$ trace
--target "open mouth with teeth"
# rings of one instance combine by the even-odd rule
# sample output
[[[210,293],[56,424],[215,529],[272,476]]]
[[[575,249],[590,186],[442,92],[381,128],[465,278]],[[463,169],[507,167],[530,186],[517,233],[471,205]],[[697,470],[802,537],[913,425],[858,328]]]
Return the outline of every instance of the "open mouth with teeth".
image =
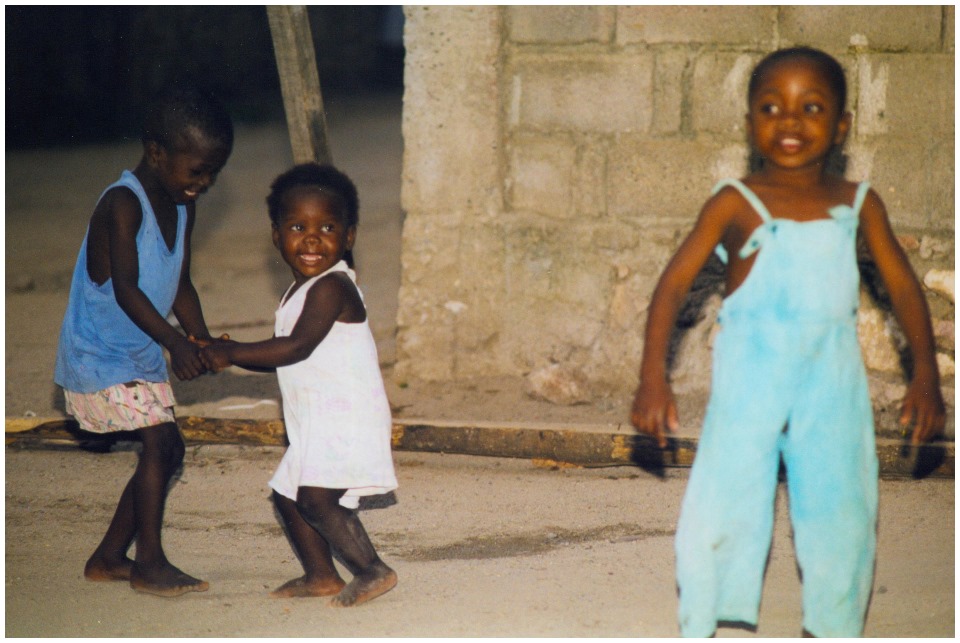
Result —
[[[781,139],[780,144],[781,148],[788,152],[794,152],[800,149],[803,143],[797,138],[789,137],[791,138],[787,138]]]
[[[304,264],[311,266],[315,265],[319,263],[323,260],[323,255],[312,253],[299,253],[298,256],[299,260]]]

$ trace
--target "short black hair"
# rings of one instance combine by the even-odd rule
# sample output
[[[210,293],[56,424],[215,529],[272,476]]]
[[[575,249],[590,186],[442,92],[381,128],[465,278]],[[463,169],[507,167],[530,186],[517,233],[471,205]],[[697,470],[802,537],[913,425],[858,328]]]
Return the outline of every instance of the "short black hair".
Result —
[[[808,46],[799,46],[774,51],[761,60],[753,70],[748,88],[748,101],[752,99],[766,73],[777,64],[783,61],[800,58],[808,60],[818,67],[835,93],[839,107],[839,114],[843,114],[846,108],[847,86],[844,70],[837,60],[823,51]]]
[[[232,120],[223,104],[211,94],[190,83],[174,83],[167,86],[158,93],[151,102],[144,119],[141,138],[145,145],[152,140],[168,150],[177,150],[184,144],[189,128],[196,128],[209,140],[229,151],[232,150],[234,135]]]
[[[351,179],[332,165],[323,165],[311,162],[297,165],[276,177],[271,186],[271,190],[266,200],[271,221],[275,226],[280,224],[283,216],[284,198],[287,192],[296,187],[314,187],[330,193],[332,197],[341,202],[344,221],[348,227],[356,226],[359,221],[359,201],[356,188]]]

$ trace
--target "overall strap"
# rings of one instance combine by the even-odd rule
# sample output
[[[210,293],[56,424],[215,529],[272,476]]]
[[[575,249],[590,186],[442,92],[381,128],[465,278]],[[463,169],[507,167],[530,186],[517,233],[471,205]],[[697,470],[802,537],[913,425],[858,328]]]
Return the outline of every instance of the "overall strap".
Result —
[[[712,195],[718,193],[723,187],[730,186],[738,190],[741,194],[749,203],[765,223],[771,222],[772,217],[766,207],[756,194],[738,179],[729,178],[719,181],[712,191]]]
[[[753,233],[738,253],[741,258],[745,258],[757,250],[762,244],[764,237],[768,234],[772,218],[766,207],[756,194],[738,179],[728,178],[718,182],[713,189],[711,194],[714,195],[727,186],[733,187],[745,198],[761,219],[763,223],[755,229]],[[715,249],[715,253],[725,265],[728,261],[728,255],[726,249],[719,243]]]
[[[868,192],[870,187],[869,182],[863,181],[858,186],[852,209],[854,213],[859,214],[861,208]]]
[[[851,205],[841,204],[831,207],[828,211],[831,216],[838,222],[847,226],[852,230],[855,230],[859,221],[859,212],[869,191],[870,186],[868,182],[862,182],[858,185],[853,204]]]

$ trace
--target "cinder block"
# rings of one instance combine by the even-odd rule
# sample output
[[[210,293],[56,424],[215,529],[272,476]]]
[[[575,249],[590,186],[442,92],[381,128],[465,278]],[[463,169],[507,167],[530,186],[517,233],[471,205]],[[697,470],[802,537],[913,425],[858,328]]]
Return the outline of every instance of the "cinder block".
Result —
[[[500,35],[500,13],[496,7],[445,7],[407,7],[405,31],[406,48],[403,134],[405,143],[402,203],[407,211],[474,208],[484,210],[497,209],[501,202],[498,155],[500,122],[498,82]]]
[[[574,214],[572,196],[577,153],[575,143],[566,135],[523,135],[513,136],[510,154],[510,176],[512,184],[509,190],[509,208],[516,210],[525,210],[557,218],[566,218]]]
[[[693,130],[697,135],[708,132],[739,142],[745,139],[745,117],[748,111],[747,90],[751,73],[761,56],[742,53],[710,52],[699,55],[694,64],[692,96],[690,96]]]
[[[404,281],[418,279],[423,274],[446,274],[454,280],[458,263],[462,214],[455,212],[428,215],[421,213],[409,213],[404,222],[402,233],[402,246],[404,251],[401,258]]]
[[[507,295],[503,313],[508,322],[504,324],[501,349],[513,355],[517,368],[529,368],[548,359],[566,360],[572,352],[585,349],[593,344],[604,323],[610,290],[609,261],[591,245],[590,224],[572,225],[528,217],[522,217],[504,224],[507,241],[507,258],[505,268]]]
[[[624,236],[632,236],[636,230],[635,242],[628,252],[619,253],[610,263],[617,267],[617,281],[628,283],[635,297],[648,301],[662,272],[694,222],[692,217],[689,221],[657,222],[644,223],[639,225],[635,222],[631,225],[622,227]]]
[[[946,53],[955,53],[955,5],[948,5],[943,8],[944,12],[944,20],[943,51]]]
[[[616,40],[620,44],[700,43],[745,45],[753,47],[772,47],[775,41],[776,7],[752,6],[666,6],[618,7]]]
[[[492,217],[487,220],[469,220],[463,224],[459,258],[458,278],[455,283],[453,303],[444,304],[454,314],[457,327],[457,376],[472,376],[497,373],[505,364],[499,346],[504,326],[514,322],[503,314],[507,294],[505,265],[506,259],[506,240],[503,222]]]
[[[602,218],[606,216],[607,210],[606,190],[607,156],[609,145],[607,137],[581,137],[579,143],[576,168],[572,188],[572,199],[576,215],[591,218]]]
[[[852,6],[788,5],[781,8],[780,23],[780,35],[785,45],[801,44],[828,49],[842,49],[850,47],[875,51],[939,52],[943,11],[940,6]]]
[[[872,157],[867,176],[850,176],[852,180],[868,180],[883,200],[895,230],[914,228],[942,228],[945,224],[952,228],[954,183],[951,171],[938,167],[942,162],[943,153],[931,154],[938,147],[934,141],[896,139],[892,137],[880,137],[859,145],[870,148],[868,152]]]
[[[857,63],[858,86],[856,127],[859,134],[887,134],[898,137],[935,138],[954,137],[954,56],[944,54],[916,55],[876,55],[863,56]]]
[[[622,220],[639,221],[661,221],[665,219],[674,219],[692,224],[709,195],[709,191],[719,177],[717,169],[724,149],[712,142],[695,140],[651,140],[638,137],[621,137],[618,145],[610,153],[607,190],[610,215]]]
[[[655,60],[654,85],[654,106],[652,132],[657,135],[668,135],[680,133],[683,123],[685,82],[691,57],[686,48],[675,50],[666,50],[657,53]]]
[[[647,53],[615,55],[541,56],[518,58],[514,71],[511,122],[525,128],[542,129],[559,129],[584,132],[614,132],[647,131],[651,122],[653,57]]]
[[[429,380],[446,379],[453,375],[455,351],[455,327],[450,312],[444,308],[445,296],[450,290],[449,278],[428,271],[415,281],[407,279],[406,274],[398,296],[399,301],[397,324],[397,359],[395,374],[399,381],[412,378],[419,378]]]
[[[397,331],[397,362],[395,374],[399,381],[415,377],[430,380],[450,378],[453,373],[455,350],[453,318],[444,307],[458,277],[459,261],[460,218],[456,215],[447,218],[414,216],[405,220],[402,241],[402,281],[398,296]]]
[[[394,379],[400,383],[414,379],[430,381],[450,380],[454,373],[454,330],[452,326],[435,326],[436,320],[429,315],[425,315],[421,323],[414,326],[398,327],[397,336],[397,362],[394,368]]]
[[[509,36],[512,41],[518,43],[561,44],[575,44],[589,42],[607,43],[612,38],[615,15],[615,8],[605,6],[539,6],[513,6],[506,9],[508,16],[507,20]]]

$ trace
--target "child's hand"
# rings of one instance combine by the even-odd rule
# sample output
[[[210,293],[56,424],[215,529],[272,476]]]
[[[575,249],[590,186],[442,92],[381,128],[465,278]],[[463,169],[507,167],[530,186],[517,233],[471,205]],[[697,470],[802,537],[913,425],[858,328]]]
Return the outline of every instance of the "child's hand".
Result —
[[[193,335],[188,335],[188,340],[201,348],[208,346],[213,343],[217,341],[225,341],[230,339],[229,334],[224,333],[217,339],[211,338],[213,337],[198,338]]]
[[[899,421],[904,428],[904,436],[911,425],[914,427],[911,440],[912,444],[917,445],[931,440],[941,434],[945,425],[945,407],[939,386],[924,380],[915,379],[911,383],[903,400],[901,413]]]
[[[219,340],[209,343],[200,350],[200,357],[205,367],[214,373],[220,372],[233,364],[228,357],[231,344],[236,343],[229,340],[228,336],[222,336]]]
[[[178,379],[183,380],[191,380],[205,373],[207,369],[200,358],[199,351],[199,347],[181,335],[180,338],[169,350],[171,361],[171,366]]]
[[[654,438],[660,448],[666,448],[667,442],[665,431],[675,431],[679,426],[678,415],[675,400],[669,385],[664,381],[652,385],[641,383],[635,395],[631,415],[631,421],[638,431]]]

